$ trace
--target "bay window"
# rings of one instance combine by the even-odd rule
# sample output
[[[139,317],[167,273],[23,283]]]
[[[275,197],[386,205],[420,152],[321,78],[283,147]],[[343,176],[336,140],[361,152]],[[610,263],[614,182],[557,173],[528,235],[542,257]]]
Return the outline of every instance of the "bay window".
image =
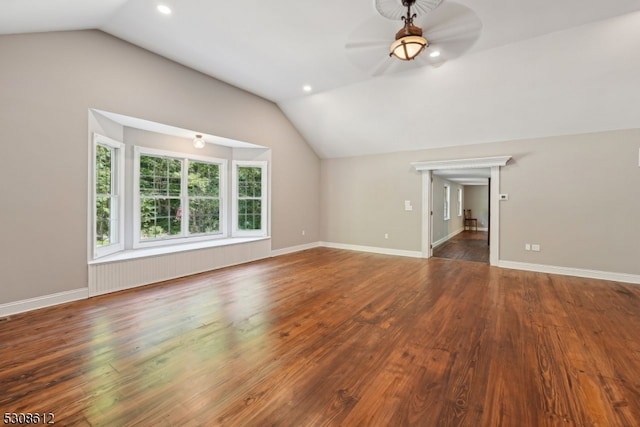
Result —
[[[233,160],[233,151],[218,150],[229,158],[220,158],[179,151],[181,147],[174,145],[178,151],[169,151],[143,146],[125,144],[94,133],[90,146],[92,159],[89,174],[91,180],[89,213],[90,217],[90,261],[119,252],[118,259],[231,244],[251,238],[268,237],[268,161],[255,161]]]

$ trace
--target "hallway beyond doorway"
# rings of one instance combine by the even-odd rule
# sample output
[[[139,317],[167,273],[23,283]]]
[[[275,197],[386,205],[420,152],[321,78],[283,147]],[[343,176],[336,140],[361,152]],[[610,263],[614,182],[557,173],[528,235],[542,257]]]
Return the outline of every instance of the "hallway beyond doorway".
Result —
[[[440,258],[457,259],[476,262],[489,263],[489,245],[487,244],[488,234],[486,231],[463,231],[433,250],[433,256]]]

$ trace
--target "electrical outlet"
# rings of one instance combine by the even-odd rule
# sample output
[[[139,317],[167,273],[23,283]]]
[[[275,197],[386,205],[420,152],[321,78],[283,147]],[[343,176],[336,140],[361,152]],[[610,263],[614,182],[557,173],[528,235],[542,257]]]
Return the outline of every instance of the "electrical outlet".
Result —
[[[532,251],[534,251],[538,252],[542,249],[541,248],[539,244],[532,244],[531,247]]]
[[[305,230],[302,230],[302,235],[305,236],[306,232]]]
[[[385,239],[388,239],[389,238],[389,234],[387,233],[385,233],[384,236]]]

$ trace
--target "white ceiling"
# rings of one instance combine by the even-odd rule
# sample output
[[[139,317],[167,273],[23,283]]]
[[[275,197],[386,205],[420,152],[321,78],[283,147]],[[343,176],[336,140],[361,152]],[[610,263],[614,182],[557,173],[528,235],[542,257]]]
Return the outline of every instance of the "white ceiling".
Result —
[[[435,49],[442,49],[444,61],[430,61],[424,52],[417,63],[399,63],[387,58],[387,47],[402,24],[378,16],[372,0],[246,0],[242,2],[215,0],[166,0],[175,12],[169,16],[160,15],[154,7],[160,0],[3,0],[0,6],[0,34],[96,28],[276,102],[321,157],[338,157],[627,128],[640,127],[640,4],[640,0],[597,1],[593,0],[456,0],[445,0],[440,7],[418,20]],[[304,84],[313,86],[311,94],[301,91]],[[365,41],[374,47],[357,49]],[[458,32],[467,36],[458,39],[450,37]]]

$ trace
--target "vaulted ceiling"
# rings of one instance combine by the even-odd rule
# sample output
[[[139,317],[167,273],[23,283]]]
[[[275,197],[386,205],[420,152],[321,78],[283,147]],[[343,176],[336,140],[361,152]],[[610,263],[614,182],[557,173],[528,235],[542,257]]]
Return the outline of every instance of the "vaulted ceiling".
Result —
[[[243,2],[215,0],[4,0],[0,6],[0,34],[83,29],[98,29],[241,88],[276,102],[321,157],[338,157],[640,127],[640,0],[597,1],[593,0],[470,0],[444,1],[436,10],[417,18],[432,46],[411,64],[388,58],[388,47],[402,23],[379,16],[372,0],[247,0]],[[162,1],[173,9],[172,15],[161,15],[155,8]],[[432,60],[427,54],[438,49],[442,55]],[[305,84],[313,87],[309,93],[302,90]],[[390,4],[401,0],[383,0]]]

